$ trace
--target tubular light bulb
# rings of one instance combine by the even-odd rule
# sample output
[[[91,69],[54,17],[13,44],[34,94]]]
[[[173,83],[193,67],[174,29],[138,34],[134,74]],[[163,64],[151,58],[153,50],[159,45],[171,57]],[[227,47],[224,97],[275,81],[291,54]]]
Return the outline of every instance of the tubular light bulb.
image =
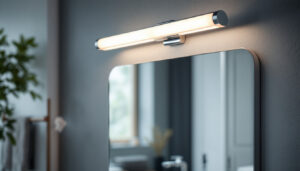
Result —
[[[227,25],[228,20],[226,15],[224,11],[219,11],[207,14],[186,19],[177,21],[144,29],[113,36],[99,39],[95,43],[96,47],[101,50],[109,50],[141,44],[164,40],[171,36],[182,36],[195,33],[214,29],[221,28]]]

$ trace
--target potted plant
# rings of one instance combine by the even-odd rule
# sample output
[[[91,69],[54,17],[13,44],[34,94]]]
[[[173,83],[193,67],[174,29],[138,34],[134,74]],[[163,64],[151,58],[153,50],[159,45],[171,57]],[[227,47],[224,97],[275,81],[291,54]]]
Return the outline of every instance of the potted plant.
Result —
[[[4,29],[0,29],[0,141],[3,141],[7,139],[13,144],[16,144],[16,141],[13,135],[15,119],[14,120],[13,114],[14,108],[9,99],[10,96],[15,96],[17,99],[20,94],[30,94],[33,99],[41,99],[40,95],[34,91],[30,85],[37,86],[39,85],[35,74],[29,70],[29,65],[35,58],[35,56],[28,53],[29,50],[37,47],[34,37],[26,38],[22,35],[20,36],[19,40],[15,41],[8,42],[7,37],[4,33]],[[10,51],[12,50],[11,46],[15,47],[15,51]]]

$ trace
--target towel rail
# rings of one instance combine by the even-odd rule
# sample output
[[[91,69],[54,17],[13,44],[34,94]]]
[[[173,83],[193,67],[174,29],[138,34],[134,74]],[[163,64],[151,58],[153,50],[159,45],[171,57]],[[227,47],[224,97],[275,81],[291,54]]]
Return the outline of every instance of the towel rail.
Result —
[[[50,108],[51,102],[49,98],[47,101],[47,116],[41,117],[37,117],[29,118],[29,121],[34,123],[41,122],[46,122],[47,124],[47,134],[46,132],[47,136],[46,135],[47,139],[47,145],[46,143],[47,148],[47,152],[46,156],[47,164],[46,168],[48,168],[45,170],[50,171],[51,165],[50,159],[50,155],[51,149],[50,150],[51,136],[51,122],[52,124],[50,117],[51,112]],[[5,121],[8,119],[4,116],[2,116],[2,120]]]
[[[38,118],[30,118],[29,121],[32,122],[48,122],[48,116],[44,116],[46,117]]]
[[[39,118],[38,117],[30,118],[29,119],[30,122],[48,122],[49,121],[49,117],[47,116]],[[4,115],[2,118],[3,121],[6,121],[7,119]]]

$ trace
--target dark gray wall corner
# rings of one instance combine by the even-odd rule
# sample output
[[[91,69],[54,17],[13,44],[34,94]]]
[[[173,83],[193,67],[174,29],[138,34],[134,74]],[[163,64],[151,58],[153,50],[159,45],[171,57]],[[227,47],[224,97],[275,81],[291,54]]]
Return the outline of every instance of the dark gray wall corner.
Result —
[[[100,0],[65,0],[60,2],[60,68],[61,112],[68,122],[68,126],[62,134],[60,140],[60,169],[66,171],[97,170],[106,171],[108,164],[108,77],[110,69],[115,65],[142,62],[164,58],[170,58],[179,54],[187,56],[195,52],[203,52],[207,50],[229,49],[243,47],[254,51],[261,58],[261,105],[262,127],[262,163],[263,171],[296,171],[300,170],[299,156],[300,152],[300,104],[300,93],[299,89],[300,83],[300,32],[299,28],[300,8],[298,1],[275,0],[256,1],[252,0],[232,0],[227,2],[220,0],[185,1],[179,0],[114,0],[110,1]],[[229,28],[223,30],[200,34],[189,38],[184,46],[176,48],[170,48],[159,45],[149,45],[105,52],[97,51],[93,45],[96,38],[108,36],[151,26],[163,21],[188,17],[203,13],[215,11],[220,9],[226,11],[229,17]],[[189,51],[181,50],[185,48]]]

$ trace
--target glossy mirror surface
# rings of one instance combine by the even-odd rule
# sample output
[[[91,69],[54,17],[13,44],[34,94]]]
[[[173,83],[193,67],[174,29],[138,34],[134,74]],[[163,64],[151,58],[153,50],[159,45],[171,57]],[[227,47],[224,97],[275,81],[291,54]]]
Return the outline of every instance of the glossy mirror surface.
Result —
[[[255,103],[256,91],[256,69],[255,57],[245,50],[233,50],[231,51],[213,53],[133,65],[119,66],[112,70],[109,80],[109,92],[110,124],[109,128],[110,142],[110,171],[176,171],[258,171],[255,160],[255,125],[256,107]]]

